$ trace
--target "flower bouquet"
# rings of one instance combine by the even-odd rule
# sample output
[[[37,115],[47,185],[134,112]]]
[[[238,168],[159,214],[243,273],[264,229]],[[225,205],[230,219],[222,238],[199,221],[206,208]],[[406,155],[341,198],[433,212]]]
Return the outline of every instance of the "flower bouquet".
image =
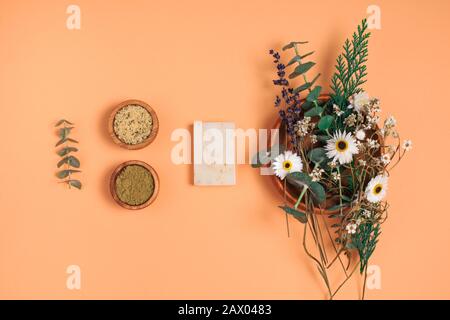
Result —
[[[283,47],[283,51],[290,51],[294,54],[287,64],[282,64],[280,54],[274,50],[269,50],[277,69],[277,79],[273,80],[274,85],[281,87],[280,94],[275,97],[275,105],[279,110],[280,143],[265,154],[265,162],[260,158],[259,165],[270,163],[276,176],[277,184],[284,193],[285,203],[279,208],[284,209],[289,233],[289,214],[305,225],[303,244],[306,253],[315,263],[332,299],[343,285],[357,270],[367,278],[368,262],[376,247],[381,231],[381,224],[386,220],[388,205],[385,200],[390,172],[413,145],[408,139],[402,143],[396,128],[396,120],[391,115],[379,126],[380,101],[376,98],[371,98],[362,88],[367,76],[368,43],[370,35],[367,29],[367,23],[364,19],[350,40],[345,41],[342,53],[338,56],[332,78],[330,94],[322,94],[322,88],[314,84],[321,74],[310,78],[308,74],[315,63],[306,59],[313,53],[300,53],[300,47],[308,42],[292,42]],[[343,282],[333,291],[330,284],[328,273],[333,264],[339,264],[345,275]],[[310,233],[316,248],[310,249],[305,237]],[[291,81],[297,78],[304,80],[300,85],[294,86]],[[364,297],[365,279],[362,296]]]

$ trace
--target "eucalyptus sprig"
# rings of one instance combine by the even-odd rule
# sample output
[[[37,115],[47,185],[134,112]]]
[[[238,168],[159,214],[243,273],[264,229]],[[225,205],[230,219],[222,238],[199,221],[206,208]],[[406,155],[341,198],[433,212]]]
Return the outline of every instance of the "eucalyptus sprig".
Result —
[[[309,82],[307,78],[307,73],[316,63],[312,61],[305,62],[304,59],[314,54],[314,51],[306,53],[301,55],[299,52],[298,45],[307,44],[307,41],[298,41],[296,42],[291,42],[283,47],[282,50],[285,51],[289,49],[294,49],[295,54],[293,58],[289,61],[286,67],[288,67],[295,64],[296,66],[293,72],[288,75],[289,79],[294,79],[298,77],[298,76],[302,76],[304,83],[293,90],[294,94],[298,94],[307,90],[308,92],[307,101],[314,103],[315,107],[319,107],[318,106],[317,100],[319,96],[322,89],[321,86],[313,86],[321,74],[319,73]]]
[[[82,183],[78,180],[72,178],[72,174],[80,172],[80,162],[78,158],[73,154],[79,151],[76,147],[71,146],[71,144],[78,144],[78,141],[69,137],[71,132],[74,128],[74,124],[69,121],[62,119],[57,122],[55,126],[59,128],[58,131],[58,135],[60,140],[56,143],[56,147],[64,146],[58,150],[57,149],[57,153],[62,159],[57,163],[57,167],[62,169],[56,173],[57,177],[62,180],[63,183],[67,184],[69,188],[74,187],[78,189],[82,189]]]

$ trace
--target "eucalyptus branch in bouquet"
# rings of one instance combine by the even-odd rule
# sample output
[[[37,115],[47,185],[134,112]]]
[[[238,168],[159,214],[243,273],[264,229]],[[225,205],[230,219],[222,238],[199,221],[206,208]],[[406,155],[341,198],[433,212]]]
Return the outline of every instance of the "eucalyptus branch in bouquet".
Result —
[[[67,184],[69,188],[73,187],[78,189],[82,189],[82,184],[79,180],[71,178],[74,173],[82,172],[79,170],[80,166],[80,162],[78,158],[73,154],[79,151],[77,148],[72,146],[71,144],[76,144],[79,142],[74,139],[70,138],[70,133],[74,128],[74,124],[64,119],[59,120],[55,126],[59,128],[58,131],[59,140],[55,147],[64,146],[58,150],[57,153],[62,159],[57,163],[57,168],[64,168],[57,172],[57,177],[63,181],[61,182]]]

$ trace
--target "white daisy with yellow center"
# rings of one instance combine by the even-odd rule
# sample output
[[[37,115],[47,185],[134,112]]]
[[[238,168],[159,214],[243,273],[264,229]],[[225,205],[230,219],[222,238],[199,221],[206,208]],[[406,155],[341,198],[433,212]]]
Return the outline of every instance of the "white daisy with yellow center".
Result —
[[[339,131],[335,132],[332,138],[327,141],[327,145],[324,147],[327,151],[327,156],[334,161],[338,161],[341,165],[342,164],[350,163],[353,159],[353,155],[358,153],[358,147],[355,138],[349,133],[344,130],[343,132]]]
[[[298,155],[290,151],[286,151],[286,152],[277,156],[272,163],[272,167],[274,171],[276,176],[277,176],[282,180],[289,174],[295,172],[299,172],[302,170],[303,166],[301,159]]]
[[[388,177],[384,175],[378,175],[370,180],[366,188],[365,193],[367,200],[372,203],[377,203],[381,201],[386,195],[386,194],[388,187]]]

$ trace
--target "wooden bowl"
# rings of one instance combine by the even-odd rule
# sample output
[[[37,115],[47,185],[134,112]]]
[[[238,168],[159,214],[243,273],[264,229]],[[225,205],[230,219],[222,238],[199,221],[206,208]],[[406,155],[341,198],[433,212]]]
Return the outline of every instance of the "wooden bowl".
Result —
[[[156,138],[158,131],[159,127],[159,123],[158,118],[154,110],[146,103],[142,101],[138,100],[126,100],[121,103],[115,107],[110,116],[108,123],[108,130],[110,135],[115,143],[122,147],[130,150],[134,150],[141,149],[145,147],[151,143]],[[142,142],[138,144],[132,145],[134,144],[127,144],[121,141],[116,135],[114,131],[114,120],[116,115],[118,111],[124,107],[129,105],[138,105],[144,107],[148,111],[152,118],[152,129],[150,135]]]
[[[115,201],[122,207],[126,209],[133,210],[137,210],[142,209],[148,206],[153,202],[154,202],[158,195],[159,189],[159,178],[156,172],[151,166],[144,162],[136,160],[130,160],[132,161],[127,161],[119,165],[114,171],[111,176],[110,181],[110,191]],[[122,169],[130,165],[138,165],[143,167],[148,170],[151,174],[153,178],[154,184],[154,188],[153,193],[149,199],[144,203],[136,206],[130,205],[120,200],[116,192],[115,184],[117,176],[118,176]]]

